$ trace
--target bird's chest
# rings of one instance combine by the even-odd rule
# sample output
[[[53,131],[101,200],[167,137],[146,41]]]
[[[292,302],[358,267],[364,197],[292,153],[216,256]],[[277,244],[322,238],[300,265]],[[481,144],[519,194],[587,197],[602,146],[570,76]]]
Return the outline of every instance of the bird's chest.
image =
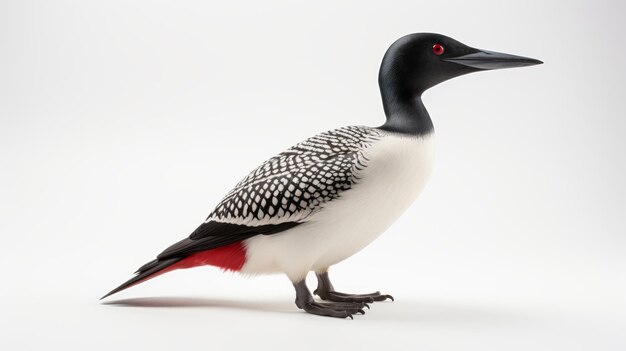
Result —
[[[318,264],[322,266],[336,263],[359,251],[379,236],[412,204],[424,187],[431,173],[434,159],[434,134],[420,137],[408,137],[395,134],[388,134],[369,147],[364,154],[366,166],[358,175],[359,181],[338,199],[328,204],[313,220],[326,228],[318,234],[333,250],[322,255]]]

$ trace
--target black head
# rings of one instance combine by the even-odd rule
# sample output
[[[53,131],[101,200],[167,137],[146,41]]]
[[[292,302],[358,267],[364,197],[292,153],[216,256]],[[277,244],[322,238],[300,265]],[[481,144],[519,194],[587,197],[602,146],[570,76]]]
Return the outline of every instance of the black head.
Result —
[[[391,45],[385,54],[379,71],[379,84],[388,121],[396,124],[398,117],[393,115],[406,115],[403,119],[409,118],[411,114],[425,114],[432,130],[432,125],[426,111],[421,103],[421,96],[424,91],[442,82],[461,75],[479,71],[542,64],[539,60],[518,56],[476,49],[443,35],[430,33],[417,33],[407,35],[399,39]],[[413,122],[408,119],[404,124]]]

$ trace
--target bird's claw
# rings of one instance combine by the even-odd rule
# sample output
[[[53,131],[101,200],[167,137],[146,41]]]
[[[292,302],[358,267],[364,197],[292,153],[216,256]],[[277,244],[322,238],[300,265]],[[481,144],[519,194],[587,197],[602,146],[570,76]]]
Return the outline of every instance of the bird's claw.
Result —
[[[354,319],[353,314],[365,314],[364,308],[366,304],[359,302],[321,302],[311,301],[302,306],[302,309],[309,313],[325,316],[341,318],[349,318]]]
[[[370,309],[369,304],[376,302],[384,301],[388,299],[395,301],[392,295],[382,294],[378,291],[373,293],[365,294],[350,294],[333,291],[324,292],[316,290],[314,293],[322,299],[326,301],[339,302],[357,302],[364,303],[366,308]]]

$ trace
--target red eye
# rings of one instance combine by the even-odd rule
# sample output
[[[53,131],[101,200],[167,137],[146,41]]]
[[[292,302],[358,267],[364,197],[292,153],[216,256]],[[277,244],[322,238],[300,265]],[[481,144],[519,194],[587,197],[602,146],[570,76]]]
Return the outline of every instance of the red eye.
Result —
[[[434,44],[432,48],[434,54],[440,56],[438,55],[442,55],[444,52],[445,51],[443,46],[441,44],[437,43],[438,44]]]

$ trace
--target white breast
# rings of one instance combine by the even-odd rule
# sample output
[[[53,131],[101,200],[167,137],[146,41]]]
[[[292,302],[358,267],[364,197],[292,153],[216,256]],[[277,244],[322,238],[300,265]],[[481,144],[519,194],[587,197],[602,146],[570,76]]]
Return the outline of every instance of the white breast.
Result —
[[[388,133],[367,149],[365,155],[368,160],[366,168],[359,175],[360,181],[338,198],[327,204],[306,223],[279,234],[256,236],[246,241],[247,253],[247,261],[240,272],[247,274],[286,273],[292,281],[299,281],[310,271],[322,271],[361,250],[386,230],[410,205],[417,197],[425,185],[432,170],[433,160],[434,133],[420,137],[411,137],[393,133]]]

